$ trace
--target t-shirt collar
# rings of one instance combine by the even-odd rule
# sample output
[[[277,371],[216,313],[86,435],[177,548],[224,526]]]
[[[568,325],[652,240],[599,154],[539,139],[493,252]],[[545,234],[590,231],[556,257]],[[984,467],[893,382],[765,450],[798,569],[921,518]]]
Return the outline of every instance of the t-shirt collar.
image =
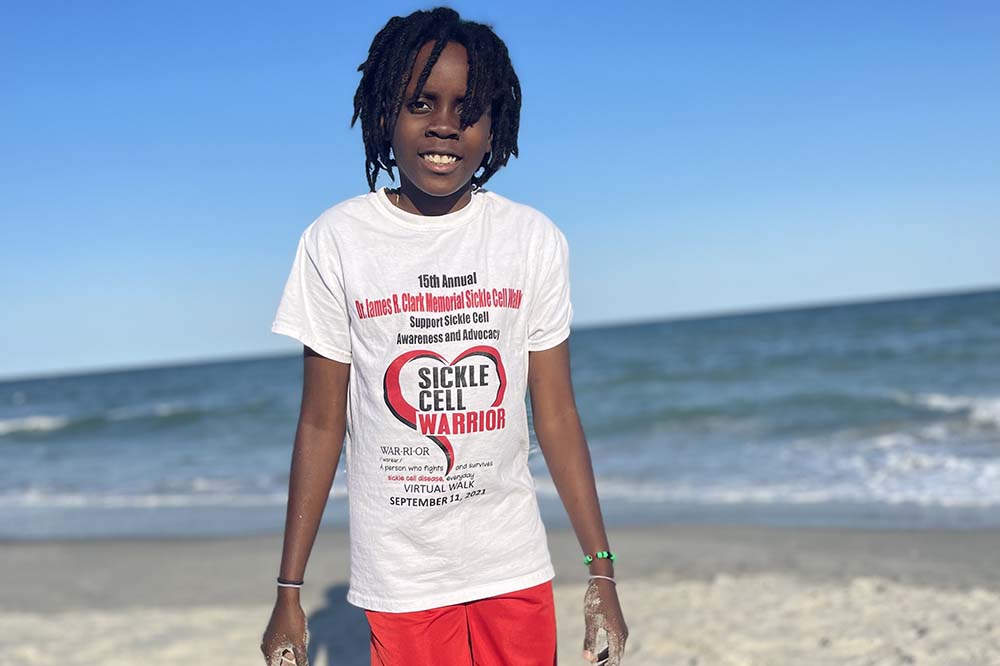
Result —
[[[375,206],[390,219],[395,223],[406,228],[418,231],[440,231],[461,226],[471,221],[477,217],[482,209],[484,201],[484,191],[473,190],[469,203],[459,210],[441,216],[426,216],[407,212],[395,206],[389,198],[388,188],[383,187],[371,194]]]

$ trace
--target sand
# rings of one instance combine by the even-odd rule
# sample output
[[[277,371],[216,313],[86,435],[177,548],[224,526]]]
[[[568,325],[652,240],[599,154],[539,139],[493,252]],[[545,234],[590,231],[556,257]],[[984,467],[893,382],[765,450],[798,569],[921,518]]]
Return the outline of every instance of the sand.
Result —
[[[732,665],[751,666],[889,664],[1000,665],[1000,532],[822,530],[713,526],[613,529],[610,536],[618,554],[619,591],[630,630],[625,665]],[[2,544],[0,555],[0,663],[25,665],[240,664],[264,663],[257,647],[273,603],[273,578],[280,553],[280,535],[226,539],[121,540]],[[312,632],[311,664],[367,665],[367,626],[362,612],[346,603],[346,534],[326,531],[319,538],[309,565],[303,599]],[[560,641],[560,664],[581,664],[584,571],[572,533],[553,529],[549,540],[557,570],[556,595]]]

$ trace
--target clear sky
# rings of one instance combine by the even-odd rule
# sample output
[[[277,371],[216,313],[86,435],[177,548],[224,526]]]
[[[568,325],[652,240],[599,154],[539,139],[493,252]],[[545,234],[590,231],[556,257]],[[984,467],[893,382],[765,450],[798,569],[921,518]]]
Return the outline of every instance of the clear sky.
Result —
[[[575,324],[584,325],[1000,285],[1000,4],[993,2],[546,3],[453,3],[467,18],[489,22],[507,43],[523,85],[520,157],[493,178],[490,189],[543,210],[562,228],[570,242]],[[371,38],[390,16],[434,5],[413,3],[241,2],[7,2],[0,28],[0,287],[0,377],[295,350],[297,343],[269,332],[299,234],[324,208],[366,190],[359,128],[349,128],[354,88]]]

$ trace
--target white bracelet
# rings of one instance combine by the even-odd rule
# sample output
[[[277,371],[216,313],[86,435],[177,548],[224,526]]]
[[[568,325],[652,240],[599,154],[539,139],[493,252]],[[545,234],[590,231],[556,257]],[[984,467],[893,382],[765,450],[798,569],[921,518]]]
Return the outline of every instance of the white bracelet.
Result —
[[[303,586],[302,584],[284,583],[279,582],[278,584],[277,582],[278,587],[300,588],[304,587]]]
[[[591,575],[590,574],[589,579],[594,579],[596,578],[608,580],[612,582],[612,583],[616,585],[616,582],[614,578],[606,576],[600,575]]]

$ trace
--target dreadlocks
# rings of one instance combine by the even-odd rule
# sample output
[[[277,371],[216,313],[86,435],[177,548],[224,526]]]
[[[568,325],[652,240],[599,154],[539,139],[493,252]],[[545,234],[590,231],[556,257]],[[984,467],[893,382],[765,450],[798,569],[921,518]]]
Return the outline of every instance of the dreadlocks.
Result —
[[[415,102],[420,95],[433,67],[447,43],[454,42],[463,45],[468,53],[468,71],[467,88],[460,118],[460,126],[463,130],[478,121],[487,109],[491,114],[492,139],[490,151],[483,160],[481,175],[473,176],[472,183],[477,187],[483,184],[513,156],[518,154],[517,139],[521,98],[520,85],[505,45],[488,25],[462,20],[451,8],[440,7],[429,11],[417,11],[405,17],[393,17],[373,38],[366,61],[357,68],[363,74],[354,97],[354,110],[351,127],[360,117],[366,156],[365,171],[370,190],[374,192],[379,171],[383,170],[395,181],[390,150],[395,122],[404,103]],[[417,53],[429,40],[435,42],[432,51],[417,79],[416,89],[411,99],[404,99]]]

